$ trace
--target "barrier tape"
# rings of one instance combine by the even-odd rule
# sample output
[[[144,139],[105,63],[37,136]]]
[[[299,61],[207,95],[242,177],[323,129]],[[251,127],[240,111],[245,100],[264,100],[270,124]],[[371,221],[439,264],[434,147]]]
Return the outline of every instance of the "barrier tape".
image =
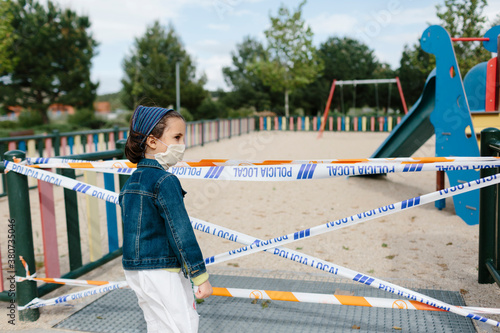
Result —
[[[498,327],[500,323],[490,319],[475,315],[474,313],[496,314],[498,309],[494,309],[490,312],[485,308],[474,308],[474,312],[471,308],[465,308],[457,307],[397,285],[352,270],[293,250],[281,247],[276,247],[273,254],[328,272],[332,274],[342,276],[371,287],[389,292],[410,299],[410,301],[417,301],[427,306],[431,306],[463,316],[490,324]],[[259,240],[245,234],[195,218],[191,218],[191,222],[196,230],[200,230],[222,238],[249,245],[259,242]]]
[[[56,278],[37,278],[35,273],[32,275],[30,275],[29,267],[28,265],[22,256],[19,256],[19,260],[20,259],[25,269],[26,273],[26,277],[15,276],[16,282],[31,281],[38,281],[42,282],[60,284],[78,286],[97,285],[95,286],[105,285],[111,283],[116,283],[113,281],[105,281],[83,280],[72,279]]]
[[[370,163],[412,163],[416,164],[421,163],[451,162],[490,161],[500,161],[500,157],[483,156],[481,157],[418,157],[378,158],[356,159],[328,159],[306,160],[243,160],[221,159],[211,159],[189,160],[182,161],[176,164],[176,167],[204,167],[227,166],[256,166],[275,165],[298,164],[347,164]],[[70,159],[52,158],[32,158],[28,157],[26,160],[27,165],[40,164],[51,165],[49,166],[42,166],[46,168],[66,164],[73,168],[136,168],[137,165],[125,159],[105,161],[91,161]]]
[[[374,210],[351,216],[352,223],[357,218],[357,222],[348,224],[351,225],[378,217],[388,215],[394,213],[393,209],[397,206],[396,211],[426,203],[486,186],[498,183],[500,178],[495,175],[484,178],[475,181],[462,184],[443,190],[400,202],[394,205],[390,205],[379,208],[379,214]],[[316,227],[292,234],[297,237],[293,240],[281,237],[266,241],[262,241],[250,245],[250,249],[245,247],[218,255],[217,263],[234,258],[235,256],[231,257],[232,251],[237,257],[275,247],[280,243],[287,243],[299,239],[316,235]],[[52,179],[43,179],[43,175],[50,175],[51,173],[20,165],[16,163],[5,161],[5,165],[6,169],[39,179],[50,182]],[[429,305],[436,306],[458,314],[496,326],[500,326],[499,322],[473,314],[437,300]],[[373,284],[370,277],[359,274],[357,278],[359,282]],[[63,180],[77,183],[73,179],[57,175],[60,181],[55,185],[63,186]],[[326,228],[335,227],[335,222],[348,223],[348,218],[327,223]],[[406,290],[402,288],[405,297],[414,296],[416,293]],[[211,264],[215,262],[215,257],[204,259]],[[110,202],[117,203],[117,194],[110,192],[112,196],[115,200]],[[390,283],[386,285],[384,290],[393,288]],[[77,190],[81,189],[80,185],[71,189]],[[227,259],[221,259],[222,256],[227,256]],[[104,286],[100,286],[92,289],[100,288],[104,288]],[[85,194],[92,195],[85,190]],[[322,224],[319,228],[325,228]],[[37,174],[41,173],[40,179]],[[84,184],[85,188],[90,185]],[[344,227],[344,224],[338,228]],[[253,245],[257,246],[252,249]],[[422,295],[427,299],[426,295]],[[101,199],[106,199],[102,196]]]
[[[393,214],[404,210],[433,202],[445,198],[500,183],[500,173],[473,181],[464,183],[448,188],[406,200],[384,206],[330,222],[308,229],[252,244],[247,246],[211,257],[205,260],[210,263],[217,263],[244,256],[281,245],[291,243],[303,239],[315,236],[337,229],[353,225],[380,217]]]
[[[436,311],[446,312],[446,310],[441,309],[416,301],[409,300],[367,297],[344,295],[310,293],[251,289],[213,287],[213,296],[230,297],[236,298],[255,299],[312,303],[368,307],[387,308],[407,310],[413,310]],[[500,314],[500,309],[494,308],[458,307],[475,313],[492,314]]]
[[[51,305],[62,305],[70,301],[86,297],[100,294],[117,289],[120,289],[129,286],[125,280],[120,282],[111,283],[91,288],[85,290],[64,295],[46,300],[35,298],[27,304],[23,306],[18,306],[18,311],[43,307]]]
[[[43,170],[8,161],[4,161],[6,171],[12,171],[56,185],[98,198],[118,205],[118,194],[98,187],[96,186],[81,182],[74,179]]]
[[[461,170],[474,170],[488,168],[500,168],[500,162],[497,160],[468,162],[463,161],[449,162],[430,162],[426,163],[392,162],[378,163],[372,162],[353,164],[335,164],[321,163],[297,164],[265,166],[227,166],[205,167],[173,167],[168,170],[179,178],[186,179],[234,180],[241,181],[286,181],[333,178],[338,177],[396,173],[401,172],[448,171]],[[112,167],[104,168],[104,162],[96,162],[92,163],[77,163],[83,168],[80,170],[129,175],[137,169],[126,167]],[[40,164],[33,167],[56,168],[75,168],[75,164],[71,163]],[[121,165],[116,161],[113,165]]]
[[[356,306],[361,306],[415,310],[438,311],[446,311],[417,301],[407,301],[399,299],[378,298],[372,297],[350,296],[323,294],[292,292],[228,288],[213,287],[213,296],[277,300],[282,301],[293,301],[315,303]],[[29,274],[29,269],[27,264],[20,255],[20,258],[26,271],[26,277],[16,276],[16,281],[20,282],[28,280],[77,286],[90,285],[95,285],[102,286],[119,284],[120,288],[127,287],[126,281],[115,282],[107,281],[80,280],[66,279],[51,279],[35,278]],[[22,310],[53,305],[61,305],[71,300],[82,298],[115,289],[113,286],[110,290],[96,290],[99,292],[79,292],[77,297],[72,294],[60,296],[52,299],[46,300],[36,298],[24,306],[20,306],[18,310]],[[500,314],[500,309],[490,308],[466,307],[459,307],[474,313],[491,314]],[[242,238],[250,236],[243,235]]]

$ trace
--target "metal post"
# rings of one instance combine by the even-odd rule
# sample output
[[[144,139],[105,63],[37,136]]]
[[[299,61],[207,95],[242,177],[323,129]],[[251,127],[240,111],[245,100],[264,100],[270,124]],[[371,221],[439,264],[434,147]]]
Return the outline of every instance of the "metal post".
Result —
[[[54,155],[56,156],[60,156],[60,135],[59,130],[55,129],[53,131],[53,137],[54,135],[53,141]]]
[[[180,112],[181,108],[180,99],[180,63],[178,60],[176,63],[176,108],[177,112]]]
[[[14,224],[15,240],[15,269],[16,275],[25,276],[25,270],[18,256],[22,256],[29,266],[33,274],[36,267],[35,262],[30,209],[29,192],[27,176],[12,171],[7,173],[7,185],[10,189],[8,197],[8,201],[10,216],[10,223]],[[18,305],[22,306],[25,305],[38,296],[36,282],[34,281],[25,281],[16,283],[16,297]],[[20,321],[36,321],[39,317],[39,309],[27,309],[20,312]],[[9,151],[4,154],[4,159],[12,162],[16,159],[24,160],[26,156],[24,152],[17,150]]]
[[[498,184],[480,189],[479,242],[478,283],[483,284],[495,282],[493,277],[488,270],[488,263],[492,263],[499,251],[498,242]],[[497,154],[489,145],[494,141],[500,142],[500,130],[493,128],[486,128],[481,133],[481,156],[493,156]],[[481,179],[498,173],[498,169],[494,168],[488,169],[481,169],[480,174]],[[495,266],[498,270],[498,261]]]

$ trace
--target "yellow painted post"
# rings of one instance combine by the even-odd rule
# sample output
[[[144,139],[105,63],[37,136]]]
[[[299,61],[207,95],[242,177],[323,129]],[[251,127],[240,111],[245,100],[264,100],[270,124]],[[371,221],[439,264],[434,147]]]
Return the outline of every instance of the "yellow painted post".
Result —
[[[286,130],[287,120],[287,118],[286,117],[282,117],[282,123],[281,130],[284,131]]]
[[[308,116],[306,116],[305,119],[305,131],[309,131],[310,129],[310,120]]]
[[[98,151],[104,151],[106,150],[106,146],[105,137],[104,133],[99,133],[98,136]]]
[[[267,129],[268,131],[271,130],[272,125],[271,121],[271,117],[269,115],[267,118]]]
[[[80,135],[75,135],[74,140],[73,154],[82,154],[83,152],[83,148],[82,144],[81,137]]]
[[[30,157],[35,157],[37,154],[36,144],[36,140],[28,140],[27,143],[27,156]],[[28,184],[30,187],[38,185],[37,184],[37,179],[32,177],[28,177]]]
[[[348,132],[350,131],[350,117],[346,116],[345,119],[345,131]]]
[[[86,195],[86,203],[87,221],[89,242],[90,260],[94,261],[102,257],[101,234],[100,228],[99,209],[98,205],[99,199]],[[84,178],[85,182],[91,185],[97,185],[97,179],[96,172],[86,171],[84,173]]]
[[[362,118],[362,131],[365,132],[366,130],[367,123],[367,119],[364,115]]]
[[[391,132],[392,131],[393,123],[393,117],[389,116],[387,116],[387,122],[388,122],[387,126],[388,132]]]

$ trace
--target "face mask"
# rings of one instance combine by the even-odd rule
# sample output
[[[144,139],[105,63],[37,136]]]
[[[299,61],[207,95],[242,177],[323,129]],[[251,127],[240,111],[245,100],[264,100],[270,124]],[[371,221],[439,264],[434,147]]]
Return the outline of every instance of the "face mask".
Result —
[[[163,166],[166,171],[168,168],[174,166],[177,162],[182,161],[185,150],[185,144],[177,144],[165,145],[162,141],[158,140],[167,147],[167,151],[162,153],[158,153],[154,155],[155,159]]]

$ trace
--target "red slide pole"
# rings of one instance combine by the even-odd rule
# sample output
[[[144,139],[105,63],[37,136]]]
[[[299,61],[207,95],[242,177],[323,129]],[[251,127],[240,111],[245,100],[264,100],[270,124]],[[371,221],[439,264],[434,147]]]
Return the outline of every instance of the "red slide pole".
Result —
[[[405,114],[408,112],[406,103],[403,92],[399,77],[396,77],[396,81],[402,103]]]
[[[478,41],[487,41],[491,40],[489,38],[481,37],[454,37],[450,39],[454,42],[463,41],[461,42]]]
[[[335,87],[336,80],[334,79],[332,83],[332,84],[327,102],[323,117],[323,119],[317,139],[321,138],[326,124],[327,117],[334,91]]]

